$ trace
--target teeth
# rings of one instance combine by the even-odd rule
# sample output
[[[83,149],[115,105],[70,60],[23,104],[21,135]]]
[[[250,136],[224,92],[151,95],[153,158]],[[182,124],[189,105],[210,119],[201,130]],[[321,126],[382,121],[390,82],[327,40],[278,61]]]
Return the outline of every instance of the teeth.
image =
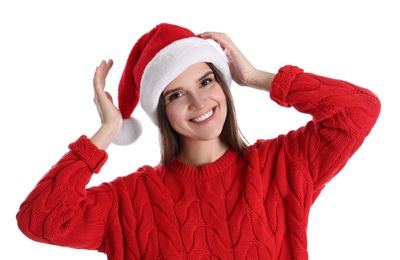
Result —
[[[210,110],[210,111],[203,115],[199,117],[192,119],[192,121],[198,123],[203,121],[210,117],[213,113],[213,110]]]

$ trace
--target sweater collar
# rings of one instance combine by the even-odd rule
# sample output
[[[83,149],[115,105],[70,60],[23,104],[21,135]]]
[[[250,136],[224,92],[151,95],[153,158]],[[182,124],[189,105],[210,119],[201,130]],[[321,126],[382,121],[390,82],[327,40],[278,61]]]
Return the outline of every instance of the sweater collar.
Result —
[[[176,158],[173,159],[165,166],[167,170],[172,172],[178,175],[191,178],[211,178],[219,175],[227,169],[239,156],[237,152],[232,149],[228,149],[220,158],[213,162],[198,167],[186,164]]]

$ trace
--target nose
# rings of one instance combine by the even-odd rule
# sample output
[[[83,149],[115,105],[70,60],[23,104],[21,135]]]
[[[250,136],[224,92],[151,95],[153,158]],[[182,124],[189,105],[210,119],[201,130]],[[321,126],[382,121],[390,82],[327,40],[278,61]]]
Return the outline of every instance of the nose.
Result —
[[[190,98],[189,109],[192,110],[200,110],[204,108],[206,104],[206,98],[199,93],[192,93],[190,94]]]

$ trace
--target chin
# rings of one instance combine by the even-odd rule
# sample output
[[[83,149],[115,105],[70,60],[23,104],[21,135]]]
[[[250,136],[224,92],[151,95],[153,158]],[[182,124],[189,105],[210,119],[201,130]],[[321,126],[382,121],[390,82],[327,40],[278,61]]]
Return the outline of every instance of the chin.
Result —
[[[203,137],[199,139],[202,139],[204,141],[209,141],[217,139],[220,139],[221,133],[223,131],[219,131],[217,132],[210,133],[208,134],[204,134],[203,132],[202,136]]]

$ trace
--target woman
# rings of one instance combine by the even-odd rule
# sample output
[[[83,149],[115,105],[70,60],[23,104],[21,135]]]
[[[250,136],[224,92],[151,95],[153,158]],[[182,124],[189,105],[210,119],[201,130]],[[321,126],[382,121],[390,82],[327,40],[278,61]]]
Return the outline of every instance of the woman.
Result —
[[[132,49],[120,82],[118,94],[118,108],[114,106],[110,94],[104,91],[106,77],[113,64],[112,60],[101,62],[94,74],[95,102],[102,120],[99,130],[89,139],[84,135],[68,146],[70,150],[44,176],[22,204],[17,215],[18,226],[26,236],[36,241],[70,247],[97,250],[113,259],[308,259],[306,234],[309,209],[323,188],[345,165],[348,160],[360,146],[373,127],[380,112],[380,103],[377,97],[368,90],[343,81],[306,73],[298,67],[286,65],[275,74],[255,69],[226,34],[213,32],[206,32],[197,36],[187,29],[172,24],[160,24],[141,37]],[[313,119],[304,126],[270,140],[259,140],[249,146],[241,136],[229,87],[232,79],[239,85],[269,91],[272,100],[282,106],[293,107],[300,112],[310,114]],[[92,175],[99,172],[107,159],[106,149],[113,142],[122,146],[136,141],[141,130],[139,121],[130,116],[139,102],[149,117],[160,128],[161,162],[156,167],[144,166],[133,173],[95,187],[86,187]],[[220,44],[228,61],[209,42],[209,38]]]

